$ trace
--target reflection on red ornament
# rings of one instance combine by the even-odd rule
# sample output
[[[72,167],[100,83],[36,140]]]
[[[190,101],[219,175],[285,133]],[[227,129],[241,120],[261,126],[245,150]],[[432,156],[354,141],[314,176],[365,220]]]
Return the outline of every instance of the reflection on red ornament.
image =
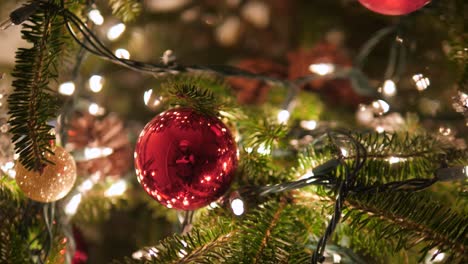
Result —
[[[200,114],[191,109],[172,109],[158,115],[145,126],[138,139],[135,151],[135,164],[138,180],[147,193],[166,207],[187,210],[193,210],[205,206],[219,198],[229,187],[232,181],[237,164],[237,154],[235,142],[228,128],[217,118]]]
[[[420,9],[424,6],[430,2],[430,0],[359,0],[360,3],[367,8],[377,13],[388,15],[405,15]]]

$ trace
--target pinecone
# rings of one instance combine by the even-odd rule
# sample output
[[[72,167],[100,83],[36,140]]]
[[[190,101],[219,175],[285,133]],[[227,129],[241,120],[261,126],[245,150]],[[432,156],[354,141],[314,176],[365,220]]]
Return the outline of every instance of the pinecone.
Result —
[[[97,172],[102,177],[108,176],[119,177],[130,169],[132,162],[132,149],[128,137],[128,132],[123,123],[116,115],[111,114],[101,119],[87,113],[76,113],[70,122],[70,127],[68,131],[68,138],[67,149],[72,151],[77,150],[82,150],[86,148],[111,148],[113,153],[105,157],[92,159],[85,161],[77,161],[78,174],[82,174],[90,175]]]

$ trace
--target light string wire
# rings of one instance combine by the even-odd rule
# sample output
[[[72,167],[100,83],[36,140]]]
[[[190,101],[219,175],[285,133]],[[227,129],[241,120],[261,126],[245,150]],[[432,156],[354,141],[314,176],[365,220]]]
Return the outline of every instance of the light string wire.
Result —
[[[399,191],[410,192],[414,192],[422,190],[429,187],[440,180],[437,175],[432,178],[416,178],[405,180],[367,186],[356,185],[356,179],[358,174],[366,162],[367,158],[367,151],[364,145],[354,138],[350,132],[338,129],[325,132],[315,142],[311,144],[312,146],[325,138],[329,140],[334,147],[338,150],[337,158],[332,159],[314,168],[311,176],[300,180],[282,183],[270,186],[252,186],[241,188],[238,193],[244,197],[256,197],[298,189],[308,186],[315,185],[324,187],[328,189],[337,190],[333,214],[322,237],[318,241],[317,247],[311,258],[311,263],[322,263],[325,259],[324,255],[327,242],[340,222],[345,200],[350,193],[362,193],[395,192]],[[351,163],[344,161],[349,160],[339,151],[341,143],[351,143],[355,154]],[[339,180],[333,173],[340,166],[344,166],[345,176],[343,180]]]

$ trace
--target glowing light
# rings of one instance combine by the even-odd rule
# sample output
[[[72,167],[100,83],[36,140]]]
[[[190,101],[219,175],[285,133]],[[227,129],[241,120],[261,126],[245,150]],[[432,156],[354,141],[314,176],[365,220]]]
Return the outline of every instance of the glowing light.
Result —
[[[416,74],[412,76],[412,78],[415,83],[416,87],[418,91],[422,91],[426,89],[430,85],[430,81],[429,78],[425,77],[421,74]]]
[[[340,150],[343,156],[346,157],[348,156],[348,150],[344,148],[340,148]]]
[[[333,64],[325,63],[320,63],[318,64],[312,64],[309,66],[309,70],[312,72],[322,76],[332,73],[335,71],[335,67]]]
[[[119,196],[123,194],[127,189],[127,185],[126,181],[122,180],[120,180],[110,186],[105,192],[104,194],[106,197],[110,197]]]
[[[97,104],[95,103],[91,103],[88,108],[88,112],[91,114],[95,116],[103,115],[105,113],[105,109],[101,107]]]
[[[130,59],[130,54],[128,50],[121,48],[120,48],[115,51],[115,55],[117,58],[124,59],[128,59],[126,60]]]
[[[16,171],[14,169],[14,163],[13,161],[9,161],[2,165],[1,166],[1,170],[6,173],[9,177],[14,179],[16,176]]]
[[[108,156],[113,153],[113,149],[112,148],[104,147],[89,147],[91,148],[86,147],[84,150],[84,155],[86,159],[87,160],[88,160],[105,157]]]
[[[429,255],[427,257],[425,263],[434,263],[443,262],[443,261],[445,258],[445,253],[441,252],[437,249],[432,249],[434,250],[431,250]]]
[[[104,22],[104,18],[101,14],[99,10],[96,9],[92,9],[88,14],[88,16],[93,23],[97,25],[102,25]]]
[[[66,205],[64,210],[67,215],[74,215],[76,212],[80,203],[81,203],[82,195],[81,193],[77,193],[79,194],[75,194]]]
[[[91,190],[94,185],[94,182],[90,179],[88,179],[86,180],[77,187],[78,191],[83,192],[81,193]]]
[[[153,91],[151,90],[153,89],[148,89],[150,90],[145,91],[144,96],[144,101],[145,105],[148,105],[150,99]]]
[[[314,174],[312,170],[309,170],[305,172],[299,179],[300,180],[306,179],[311,177],[315,175]]]
[[[104,81],[103,77],[99,75],[94,75],[90,77],[89,82],[89,86],[91,91],[95,93],[97,93],[101,91],[103,87]]]
[[[282,109],[284,110],[279,111],[277,117],[279,123],[282,124],[286,124],[289,119],[290,115],[289,111]]]
[[[439,129],[439,133],[440,133],[445,136],[449,136],[452,132],[451,128],[447,127],[440,127]]]
[[[263,144],[261,144],[257,149],[257,153],[261,154],[262,155],[269,155],[271,151],[269,147],[267,147]]]
[[[176,254],[181,258],[183,258],[186,254],[187,256],[187,252],[183,249],[182,249]]]
[[[341,256],[339,254],[335,253],[333,253],[333,263],[340,263],[341,261]]]
[[[142,260],[145,255],[144,256],[144,251],[142,250],[141,250],[134,252],[132,255],[132,257],[133,259]]]
[[[408,159],[404,158],[394,157],[393,156],[387,159],[387,161],[391,164],[393,164],[406,161]]]
[[[464,172],[467,178],[468,176],[468,166],[465,166],[464,171]]]
[[[381,133],[382,133],[386,130],[381,126],[376,126],[375,128],[376,132]]]
[[[119,38],[122,34],[125,31],[126,27],[123,23],[120,23],[113,26],[108,30],[107,34],[107,38],[110,40],[115,40]]]
[[[445,253],[439,253],[434,259],[433,261],[436,262],[441,262],[445,257]]]
[[[380,99],[373,102],[372,101],[372,106],[377,113],[380,114],[387,113],[389,111],[390,107],[388,103],[383,100],[380,100]]]
[[[66,95],[68,96],[73,95],[73,94],[75,90],[75,84],[72,82],[64,82],[66,83],[62,83],[59,87],[59,90],[58,90],[60,94]]]
[[[244,207],[244,203],[241,199],[237,198],[236,198],[231,201],[231,206],[232,210],[235,215],[239,216],[243,214],[245,210]]]
[[[185,247],[189,246],[188,245],[186,241],[182,240],[180,240],[181,244]]]
[[[305,129],[308,130],[314,130],[317,126],[317,122],[313,120],[304,120],[300,122],[300,126]]]
[[[388,96],[392,96],[396,94],[396,87],[395,83],[391,80],[387,80],[384,82],[383,89],[383,93]]]

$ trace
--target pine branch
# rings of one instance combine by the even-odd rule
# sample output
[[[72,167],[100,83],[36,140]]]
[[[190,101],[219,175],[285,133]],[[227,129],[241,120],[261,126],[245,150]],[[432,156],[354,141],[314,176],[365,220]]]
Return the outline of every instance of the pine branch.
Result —
[[[178,106],[191,108],[203,114],[214,116],[218,116],[220,111],[230,111],[234,109],[234,104],[231,98],[225,95],[231,92],[225,83],[218,79],[205,76],[178,75],[164,78],[161,78],[159,88],[153,92],[161,97],[161,103],[165,106]]]
[[[124,22],[129,22],[135,20],[136,17],[140,14],[142,9],[141,4],[141,2],[137,0],[110,0],[109,3],[108,3],[112,10],[112,14],[120,19]]]
[[[461,261],[466,258],[466,249],[468,245],[467,233],[468,231],[468,217],[464,214],[443,206],[440,202],[435,201],[426,193],[400,193],[354,194],[350,196],[346,204],[348,208],[344,218],[347,219],[351,229],[359,233],[362,227],[373,231],[380,239],[384,239],[391,243],[395,252],[414,247],[419,244],[423,244],[422,249],[420,251],[422,259],[432,249],[436,249],[448,255],[448,261]]]
[[[232,219],[231,214],[221,209],[216,212],[211,211],[201,216],[198,220],[195,228],[188,234],[184,236],[177,235],[166,239],[158,245],[145,248],[137,254],[142,257],[141,261],[128,259],[118,263],[304,263],[309,258],[310,252],[305,248],[308,238],[308,233],[304,230],[313,230],[309,225],[320,222],[318,218],[313,218],[311,212],[303,207],[292,206],[284,199],[280,202],[270,201],[239,220]]]
[[[269,118],[264,114],[260,113],[246,113],[246,119],[239,120],[239,131],[242,135],[246,135],[242,139],[241,143],[243,144],[245,149],[251,151],[270,153],[273,149],[275,147],[279,145],[281,139],[283,139],[286,137],[288,130],[286,126],[278,123],[274,121]]]
[[[15,90],[8,98],[10,118],[9,122],[13,136],[12,140],[15,144],[15,150],[19,155],[19,162],[29,170],[39,171],[49,162],[44,155],[48,152],[52,153],[49,142],[56,138],[48,133],[52,127],[46,123],[54,117],[57,108],[57,100],[48,84],[57,77],[57,62],[62,46],[62,32],[63,20],[58,15],[58,11],[42,1],[39,11],[30,17],[29,21],[23,24],[22,37],[34,46],[28,49],[20,48],[16,55],[16,63],[12,76],[16,78],[13,82]]]

